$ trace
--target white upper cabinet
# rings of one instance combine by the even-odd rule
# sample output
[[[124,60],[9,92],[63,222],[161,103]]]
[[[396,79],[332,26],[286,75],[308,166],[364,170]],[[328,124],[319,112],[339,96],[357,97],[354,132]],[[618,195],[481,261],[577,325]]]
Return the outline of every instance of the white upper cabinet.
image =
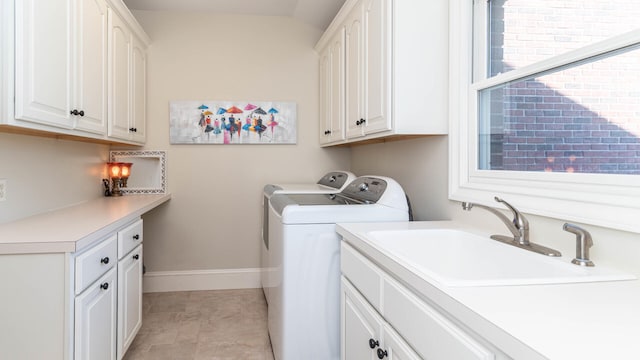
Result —
[[[75,82],[76,92],[73,110],[82,111],[83,115],[76,115],[76,129],[102,134],[106,133],[107,121],[107,6],[105,0],[82,0],[76,5],[78,17],[76,21],[78,28],[83,30],[77,32],[78,56],[75,64],[76,72]]]
[[[73,38],[73,0],[38,1],[32,0],[15,2],[16,24],[15,32],[16,40],[16,57],[15,66],[16,72],[15,115],[17,119],[69,129],[73,128],[74,120],[71,115],[73,56],[74,49]]]
[[[334,36],[320,55],[320,144],[327,144],[345,139],[344,124],[345,111],[344,104],[344,93],[345,51],[345,30],[343,26]]]
[[[98,140],[141,145],[145,142],[146,50],[149,40],[121,0],[52,0],[44,1],[30,0],[20,1],[3,1],[2,64],[3,83],[10,82],[13,86],[3,86],[3,103],[10,104],[4,107],[0,124],[31,134],[42,134],[53,133]],[[3,24],[15,22],[14,28]],[[116,27],[111,27],[113,21]],[[15,101],[13,91],[15,86]]]
[[[448,0],[425,1],[417,0],[347,0],[343,7],[315,47],[320,54],[321,92],[320,113],[321,145],[336,145],[377,139],[411,137],[417,135],[447,134],[448,128]],[[345,112],[344,126],[346,138],[342,140],[322,141],[327,119],[332,103],[326,101],[324,76],[326,59],[324,55],[336,34],[345,31],[344,82],[343,92],[334,83],[330,89],[333,94],[343,93]]]
[[[132,51],[131,68],[132,72],[131,79],[131,97],[132,113],[130,129],[132,133],[132,139],[137,142],[142,143],[146,141],[146,57],[146,45],[136,37],[134,35],[132,45]]]
[[[145,120],[146,88],[146,45],[136,37],[121,17],[115,11],[110,11],[109,16],[110,48],[109,60],[110,82],[110,95],[109,128],[108,132],[110,137],[142,143],[146,141]]]
[[[109,67],[110,89],[109,130],[108,129],[109,136],[124,139],[129,139],[129,125],[131,121],[131,111],[130,101],[131,97],[130,74],[130,69],[132,45],[132,36],[129,29],[121,18],[111,9],[109,11]]]

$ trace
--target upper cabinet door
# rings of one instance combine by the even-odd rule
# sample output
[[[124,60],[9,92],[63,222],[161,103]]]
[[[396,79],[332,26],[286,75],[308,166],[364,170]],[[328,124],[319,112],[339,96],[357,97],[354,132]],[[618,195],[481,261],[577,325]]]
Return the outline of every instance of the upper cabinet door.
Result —
[[[391,129],[391,120],[389,112],[390,102],[390,55],[391,33],[389,25],[391,21],[391,0],[364,0],[364,27],[365,31],[364,38],[364,74],[363,78],[364,86],[365,115],[366,121],[364,125],[364,134]]]
[[[45,1],[25,0],[15,2],[16,20],[16,27],[15,96],[15,118],[63,128],[73,128],[74,120],[70,114],[72,95],[71,73],[73,64],[72,59],[72,35],[73,31],[72,0],[51,0]]]
[[[76,70],[76,97],[73,107],[85,114],[77,117],[76,129],[102,134],[106,134],[107,122],[107,43],[108,39],[107,22],[107,5],[105,0],[79,0],[77,6],[77,27],[82,30],[77,32],[78,56],[75,66]]]
[[[108,134],[111,137],[127,140],[129,140],[129,124],[131,123],[130,64],[132,45],[132,38],[131,33],[128,27],[124,22],[113,10],[109,9],[109,70],[110,98]]]
[[[364,39],[363,36],[363,15],[361,1],[354,8],[348,16],[345,22],[346,31],[345,36],[345,49],[346,75],[345,82],[346,134],[347,138],[357,137],[363,135],[363,128],[361,125],[365,119],[364,110],[362,106],[364,99],[364,92],[362,80],[364,71],[363,52]]]
[[[132,116],[129,128],[132,140],[143,144],[146,140],[146,46],[134,35],[132,45],[131,69],[132,73],[131,78],[131,94]]]
[[[341,28],[329,42],[329,43],[320,55],[320,142],[323,144],[344,140],[345,137],[344,132],[344,90],[345,56],[345,35],[344,28]]]

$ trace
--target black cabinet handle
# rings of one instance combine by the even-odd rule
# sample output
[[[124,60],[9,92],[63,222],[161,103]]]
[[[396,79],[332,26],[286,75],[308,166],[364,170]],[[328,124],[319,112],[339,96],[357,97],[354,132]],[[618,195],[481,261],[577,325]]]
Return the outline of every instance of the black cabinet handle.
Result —
[[[84,114],[85,114],[83,110],[77,111],[79,110],[75,109],[69,112],[71,113],[69,114],[73,115],[77,115],[84,116]]]
[[[371,349],[373,349],[377,347],[378,345],[379,347],[379,341],[373,339],[369,339],[369,345]]]
[[[366,120],[361,118],[360,120],[356,121],[356,125],[358,125],[358,126],[365,123],[366,121]]]
[[[128,130],[132,132],[137,132],[137,128],[133,128],[133,127]]]
[[[132,237],[134,240],[139,240],[140,237],[139,234],[137,234]]]
[[[103,264],[105,264],[105,265],[109,263],[110,260],[109,257],[105,257],[103,258],[102,258],[100,262]]]
[[[377,351],[377,355],[379,359],[382,359],[388,355],[387,351],[385,350],[383,350],[379,348]]]
[[[139,254],[135,254],[134,256],[133,254],[133,259],[135,260],[139,260],[140,257]]]
[[[101,283],[100,288],[103,290],[107,290],[109,286],[110,285],[106,282],[102,284]]]

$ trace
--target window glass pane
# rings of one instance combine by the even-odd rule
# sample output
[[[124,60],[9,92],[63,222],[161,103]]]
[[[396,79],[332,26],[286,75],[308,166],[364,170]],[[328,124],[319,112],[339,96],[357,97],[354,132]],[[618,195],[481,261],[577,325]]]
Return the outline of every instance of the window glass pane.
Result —
[[[634,0],[489,0],[489,7],[489,48],[489,76],[520,68],[526,65],[624,33],[638,28],[638,20],[640,16],[640,1]]]
[[[537,171],[560,172],[626,174],[640,174],[640,50],[636,47],[625,52],[614,53],[589,62],[506,84],[481,91],[479,95],[479,168],[487,170]]]

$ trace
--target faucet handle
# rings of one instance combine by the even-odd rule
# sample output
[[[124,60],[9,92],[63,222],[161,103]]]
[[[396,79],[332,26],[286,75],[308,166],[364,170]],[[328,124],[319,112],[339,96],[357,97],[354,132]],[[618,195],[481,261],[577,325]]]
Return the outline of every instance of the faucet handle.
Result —
[[[589,259],[589,248],[593,246],[593,241],[590,233],[585,229],[573,224],[565,223],[563,226],[563,230],[572,233],[576,235],[576,256],[571,262],[576,265],[592,267],[596,265]]]
[[[513,222],[514,226],[519,229],[528,231],[529,227],[528,221],[525,216],[513,206],[506,201],[496,196],[493,199],[497,202],[504,204],[513,214]]]

